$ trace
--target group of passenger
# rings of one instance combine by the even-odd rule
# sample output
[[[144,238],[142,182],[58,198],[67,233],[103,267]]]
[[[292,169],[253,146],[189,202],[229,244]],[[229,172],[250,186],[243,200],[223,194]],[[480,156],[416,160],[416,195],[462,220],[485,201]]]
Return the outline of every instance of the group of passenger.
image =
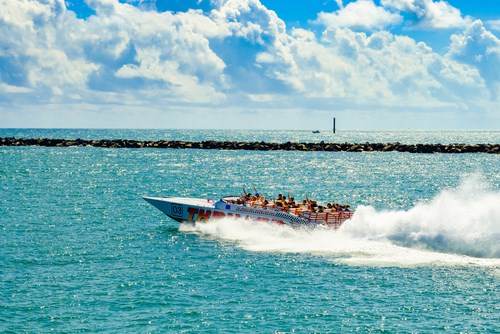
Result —
[[[258,206],[265,208],[270,206],[281,210],[282,211],[288,211],[291,209],[295,209],[298,211],[304,211],[321,213],[322,212],[333,212],[350,211],[350,204],[341,205],[335,202],[326,204],[326,206],[318,205],[316,200],[309,199],[306,195],[306,199],[302,200],[302,202],[296,202],[295,199],[288,194],[288,197],[278,193],[277,199],[267,199],[263,194],[259,194],[256,189],[254,194],[248,193],[243,188],[243,195],[237,200],[237,204],[245,205]]]

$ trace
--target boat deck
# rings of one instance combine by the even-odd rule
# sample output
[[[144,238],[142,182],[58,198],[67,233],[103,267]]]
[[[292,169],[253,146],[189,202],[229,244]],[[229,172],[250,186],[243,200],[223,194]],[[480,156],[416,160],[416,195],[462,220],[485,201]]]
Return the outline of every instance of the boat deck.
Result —
[[[328,209],[326,208],[320,212],[311,211],[307,205],[301,204],[295,207],[286,208],[277,205],[277,202],[273,200],[266,204],[260,201],[247,201],[243,203],[236,203],[238,197],[226,197],[222,201],[235,205],[240,205],[255,208],[260,208],[266,210],[272,210],[282,212],[286,212],[294,216],[302,218],[311,222],[322,224],[331,225],[338,227],[339,226],[353,215],[353,211],[347,210],[337,211],[333,209]]]
[[[188,205],[195,206],[210,208],[214,208],[214,205],[215,201],[210,199],[191,198],[179,197],[158,198],[152,197],[147,197],[154,200],[167,202],[171,202]]]

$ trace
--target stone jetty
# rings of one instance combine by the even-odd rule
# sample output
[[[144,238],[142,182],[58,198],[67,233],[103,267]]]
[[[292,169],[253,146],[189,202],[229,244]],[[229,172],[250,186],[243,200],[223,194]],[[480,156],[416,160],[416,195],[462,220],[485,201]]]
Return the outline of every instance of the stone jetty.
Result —
[[[319,151],[342,152],[390,152],[395,151],[399,152],[420,153],[479,153],[500,154],[500,144],[403,144],[398,142],[392,143],[326,143],[322,141],[318,143],[307,143],[303,142],[297,143],[288,142],[284,143],[254,142],[216,141],[202,141],[198,142],[182,141],[143,141],[116,139],[103,139],[97,140],[75,139],[31,138],[17,138],[9,137],[7,138],[0,138],[0,146],[34,146],[57,147],[88,146],[108,148],[160,148],[183,149],[206,149],[229,150],[245,150],[268,151],[282,150],[287,151]]]

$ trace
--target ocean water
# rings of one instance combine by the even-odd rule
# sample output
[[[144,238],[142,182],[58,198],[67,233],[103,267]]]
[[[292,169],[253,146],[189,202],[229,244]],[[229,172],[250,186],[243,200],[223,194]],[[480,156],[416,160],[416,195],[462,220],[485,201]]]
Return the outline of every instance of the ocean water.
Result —
[[[280,152],[153,149],[108,149],[89,147],[50,148],[42,147],[0,147],[0,332],[183,333],[337,333],[341,332],[402,333],[500,333],[500,156],[484,154],[436,154],[321,152]],[[284,226],[228,220],[196,225],[179,225],[145,202],[140,196],[188,196],[214,199],[255,187],[268,196],[289,192],[297,198],[306,197],[352,204],[357,214],[339,230],[297,230]],[[0,137],[14,136],[68,138],[98,138],[200,140],[315,141],[309,132],[146,130],[59,130],[1,129]],[[499,142],[498,132],[364,132],[345,132],[339,141],[358,142],[372,141],[427,142]]]

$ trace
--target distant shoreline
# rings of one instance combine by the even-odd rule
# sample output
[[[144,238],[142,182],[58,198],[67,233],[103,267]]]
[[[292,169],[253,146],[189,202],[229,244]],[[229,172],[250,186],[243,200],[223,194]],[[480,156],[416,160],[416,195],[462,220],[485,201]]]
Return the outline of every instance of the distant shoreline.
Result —
[[[280,143],[258,142],[216,141],[145,141],[114,139],[88,140],[84,139],[64,139],[42,138],[30,138],[0,137],[0,146],[33,146],[58,147],[89,146],[107,148],[160,148],[183,149],[206,149],[231,150],[276,151],[316,151],[339,152],[390,152],[427,153],[477,153],[500,154],[500,144],[403,144],[398,142],[390,143],[326,143],[322,141],[318,143],[292,142]]]

